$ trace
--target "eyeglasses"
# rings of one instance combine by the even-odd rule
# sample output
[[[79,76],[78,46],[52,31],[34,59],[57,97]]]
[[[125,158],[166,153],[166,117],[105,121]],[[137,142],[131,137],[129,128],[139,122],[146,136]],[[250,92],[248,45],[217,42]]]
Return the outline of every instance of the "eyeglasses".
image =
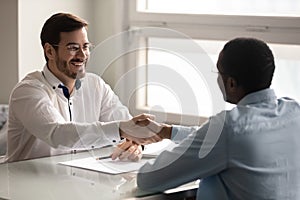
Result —
[[[78,44],[70,44],[66,45],[68,52],[69,50],[70,55],[74,56],[78,53],[81,48],[82,50],[85,54],[90,54],[90,53],[94,47],[94,45],[90,43],[86,43],[88,44],[84,44],[82,47]],[[56,46],[58,47],[63,45],[52,44],[52,46]]]
[[[210,70],[212,71],[210,72],[219,74],[223,75],[227,75],[228,74],[224,72],[220,72],[217,68],[218,67],[215,67]]]

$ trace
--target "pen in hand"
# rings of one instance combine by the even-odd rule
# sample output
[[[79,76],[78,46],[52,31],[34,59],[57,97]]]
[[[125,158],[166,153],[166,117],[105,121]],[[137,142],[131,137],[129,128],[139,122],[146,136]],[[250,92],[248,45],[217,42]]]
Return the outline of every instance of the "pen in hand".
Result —
[[[117,145],[117,149],[116,147],[111,154],[107,156],[103,156],[95,158],[97,160],[101,160],[111,158],[112,160],[116,160],[118,158],[121,160],[126,161],[124,160],[138,161],[141,159],[142,155],[141,153],[142,149],[141,147],[140,150],[138,144],[134,143],[133,141],[125,140],[125,141]]]
[[[115,158],[113,158],[114,151],[112,154],[105,156],[96,157],[96,160],[101,160],[111,158],[113,160],[117,159]],[[117,145],[114,145],[114,147],[118,147],[123,143],[121,143]]]
[[[101,160],[109,158],[111,158],[112,155],[108,155],[108,156],[97,157],[96,160]]]

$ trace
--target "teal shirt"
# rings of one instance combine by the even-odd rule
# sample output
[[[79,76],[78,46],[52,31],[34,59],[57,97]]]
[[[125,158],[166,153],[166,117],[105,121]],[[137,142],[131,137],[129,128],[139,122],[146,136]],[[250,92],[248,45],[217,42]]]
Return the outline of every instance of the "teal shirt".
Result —
[[[137,178],[138,187],[144,190],[161,191],[171,188],[199,179],[201,179],[196,199],[214,200],[239,199],[247,200],[272,199],[294,199],[300,199],[300,105],[294,100],[287,98],[277,99],[272,89],[266,89],[246,95],[231,111],[224,111],[212,117],[202,127],[193,127],[173,126],[172,139],[179,141],[185,137],[173,151],[165,151],[158,156],[154,163],[147,163],[140,169]],[[205,152],[205,156],[198,155],[200,151]]]

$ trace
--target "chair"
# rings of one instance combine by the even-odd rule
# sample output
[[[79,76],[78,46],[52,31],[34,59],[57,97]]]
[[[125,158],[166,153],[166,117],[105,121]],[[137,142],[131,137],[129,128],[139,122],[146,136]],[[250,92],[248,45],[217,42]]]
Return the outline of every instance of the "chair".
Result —
[[[0,156],[6,154],[7,140],[7,127],[8,109],[8,105],[6,104],[0,104]]]

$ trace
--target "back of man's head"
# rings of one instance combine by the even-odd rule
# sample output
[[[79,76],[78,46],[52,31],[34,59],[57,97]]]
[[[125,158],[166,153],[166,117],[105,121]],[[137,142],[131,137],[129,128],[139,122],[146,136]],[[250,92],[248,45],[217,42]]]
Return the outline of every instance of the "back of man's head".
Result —
[[[239,86],[243,87],[246,93],[254,92],[263,89],[270,87],[272,80],[273,74],[275,69],[275,65],[274,58],[272,52],[266,43],[260,40],[252,38],[237,38],[228,42],[224,47],[222,51],[222,58],[220,62],[225,73],[235,78]]]

